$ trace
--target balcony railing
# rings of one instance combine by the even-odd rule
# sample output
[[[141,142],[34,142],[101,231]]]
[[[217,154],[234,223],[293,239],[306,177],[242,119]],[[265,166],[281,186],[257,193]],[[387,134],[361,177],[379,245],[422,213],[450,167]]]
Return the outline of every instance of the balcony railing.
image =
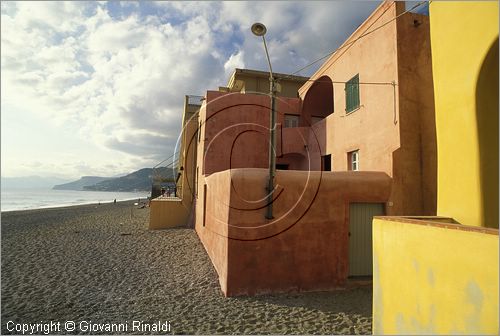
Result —
[[[188,96],[188,102],[187,100],[188,105],[193,105],[200,106],[202,105],[202,101],[204,97],[203,96],[189,95]]]
[[[168,158],[160,162],[155,166],[153,167],[151,179],[152,188],[151,189],[151,198],[153,199],[162,195],[162,190],[164,191],[164,195],[161,197],[178,197],[180,193],[176,185],[176,183],[178,172],[178,159],[180,153],[176,152]]]

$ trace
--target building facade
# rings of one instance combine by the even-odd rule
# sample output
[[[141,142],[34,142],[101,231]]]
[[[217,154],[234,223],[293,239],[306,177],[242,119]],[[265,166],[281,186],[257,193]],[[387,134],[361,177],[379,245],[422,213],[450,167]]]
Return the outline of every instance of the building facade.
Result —
[[[327,290],[345,286],[348,276],[372,274],[371,220],[374,215],[389,214],[436,215],[436,146],[433,85],[428,16],[411,13],[404,14],[404,3],[388,1],[381,4],[372,14],[298,91],[299,97],[277,97],[276,182],[272,193],[273,219],[266,218],[269,151],[269,96],[248,93],[246,83],[232,86],[238,80],[229,80],[231,89],[207,92],[199,113],[197,147],[195,199],[195,228],[218,273],[222,290],[227,296],[293,290]]]
[[[170,164],[167,168],[171,170],[176,180],[176,194],[172,197],[158,197],[151,201],[150,229],[160,229],[178,226],[186,226],[193,227],[195,218],[194,202],[198,194],[197,182],[201,176],[208,175],[214,172],[237,167],[267,167],[267,158],[261,157],[264,151],[268,152],[265,136],[256,138],[240,135],[232,148],[232,160],[227,159],[228,149],[227,144],[232,142],[230,134],[245,129],[245,125],[237,125],[246,122],[264,125],[263,121],[267,122],[265,128],[269,127],[269,115],[268,111],[269,99],[269,73],[260,71],[244,69],[235,69],[226,87],[220,87],[218,91],[208,91],[205,97],[193,96],[185,96],[181,133],[177,143],[178,151],[172,160],[175,164]],[[276,73],[275,77],[280,81],[280,90],[277,94],[280,100],[280,110],[297,117],[300,113],[300,101],[297,97],[297,89],[307,81],[306,77],[297,76],[283,77],[287,75]],[[203,161],[204,155],[198,158],[198,146],[207,142],[204,135],[202,142],[202,134],[209,126],[206,136],[214,135],[215,141],[205,148],[200,148],[201,151],[209,150],[211,159]],[[241,104],[237,97],[253,97],[258,100],[256,105],[254,100]],[[220,111],[215,111],[221,102],[225,104],[230,103]],[[268,133],[262,128],[257,128],[257,132],[262,135]],[[219,137],[219,133],[228,127],[232,128],[229,133],[223,132]],[[280,123],[285,123],[283,112],[281,113]],[[200,109],[203,103],[204,107],[200,117]],[[244,94],[245,90],[253,94]],[[224,100],[217,99],[224,96]],[[280,161],[287,162],[286,158]]]
[[[382,171],[391,176],[393,181],[391,195],[386,205],[386,214],[407,214],[436,215],[436,145],[432,67],[429,32],[429,16],[407,13],[393,20],[405,11],[405,2],[388,2],[381,4],[372,14],[319,69],[299,91],[303,104],[300,124],[304,126],[312,125],[310,140],[319,142],[321,159],[314,161],[313,169],[319,169],[323,166],[331,167],[332,171],[360,170],[365,171]],[[363,35],[386,22],[390,23],[364,37]]]
[[[498,2],[431,2],[430,14],[438,157],[437,196],[437,217],[376,217],[373,226],[374,253],[373,298],[373,334],[499,334],[499,284],[498,189],[498,152],[499,76],[498,61],[499,11]]]

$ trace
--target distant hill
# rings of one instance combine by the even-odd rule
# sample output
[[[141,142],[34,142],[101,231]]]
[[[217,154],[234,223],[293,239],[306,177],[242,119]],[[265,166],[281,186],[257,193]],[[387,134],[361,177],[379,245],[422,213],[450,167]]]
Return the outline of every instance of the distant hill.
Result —
[[[82,176],[79,180],[67,183],[56,185],[52,188],[55,190],[84,190],[85,187],[94,185],[97,183],[110,179],[110,177],[87,176],[86,176]]]
[[[144,168],[126,175],[118,177],[82,176],[79,180],[54,186],[53,189],[58,190],[75,190],[98,191],[122,191],[126,192],[131,191],[151,191],[152,185],[152,175],[155,175],[156,184],[166,183],[170,183],[174,180],[172,168],[160,167],[154,170],[151,168]]]
[[[85,186],[83,190],[102,191],[129,191],[142,190],[151,191],[153,170],[152,168],[144,168],[130,174],[116,178],[104,180],[89,186]],[[161,176],[166,181],[173,181],[173,170],[163,167],[155,169],[155,176]]]
[[[43,188],[49,189],[53,187],[54,185],[69,182],[69,180],[53,177],[27,176],[25,177],[1,177],[1,188],[4,189],[45,189]]]

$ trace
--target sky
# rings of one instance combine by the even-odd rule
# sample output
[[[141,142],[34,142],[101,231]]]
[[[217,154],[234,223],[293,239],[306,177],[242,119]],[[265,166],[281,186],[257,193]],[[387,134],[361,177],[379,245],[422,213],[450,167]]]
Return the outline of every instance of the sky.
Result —
[[[235,67],[268,71],[262,40],[251,34],[250,27],[254,22],[263,22],[267,27],[266,37],[274,72],[291,73],[334,50],[362,23],[380,3],[374,1],[232,2],[28,2],[1,2],[1,176],[6,177],[39,175],[73,179],[86,175],[112,176],[131,172],[141,168],[152,167],[173,153],[180,129],[185,94],[200,95],[225,85]],[[318,68],[312,67],[299,74],[309,76]]]

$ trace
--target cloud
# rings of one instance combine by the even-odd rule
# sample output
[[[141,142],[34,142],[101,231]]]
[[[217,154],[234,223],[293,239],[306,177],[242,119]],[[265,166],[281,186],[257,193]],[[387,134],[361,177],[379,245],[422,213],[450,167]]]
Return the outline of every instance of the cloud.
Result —
[[[227,78],[231,72],[236,68],[245,68],[244,57],[244,52],[245,51],[241,50],[240,51],[236,53],[231,55],[224,65],[224,68],[225,72]]]
[[[260,39],[250,33],[250,25],[256,21],[264,22],[268,28],[269,51],[275,72],[291,72],[338,46],[374,8],[378,3],[324,2],[158,2],[109,3],[85,2],[26,2],[2,3],[1,37],[2,99],[9,104],[34,113],[94,144],[106,153],[113,152],[131,167],[153,165],[172,153],[179,133],[185,94],[203,95],[205,91],[226,84],[229,75],[236,66],[267,70],[267,65]],[[100,169],[92,165],[77,165],[89,169]],[[116,164],[102,161],[102,167]]]

